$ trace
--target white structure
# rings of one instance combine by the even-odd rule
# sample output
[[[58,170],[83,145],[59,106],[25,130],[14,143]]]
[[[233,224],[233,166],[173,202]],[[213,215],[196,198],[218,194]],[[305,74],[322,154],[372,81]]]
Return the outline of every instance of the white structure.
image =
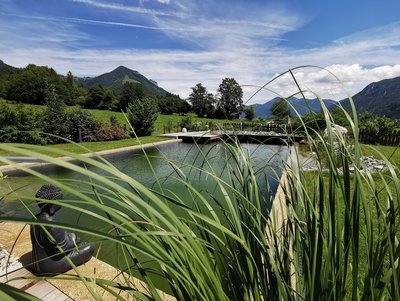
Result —
[[[348,130],[344,127],[336,124],[332,124],[331,126],[332,132],[335,136],[340,136],[338,135],[345,136],[348,132]],[[328,128],[326,128],[324,132],[324,137],[327,137],[328,135]]]

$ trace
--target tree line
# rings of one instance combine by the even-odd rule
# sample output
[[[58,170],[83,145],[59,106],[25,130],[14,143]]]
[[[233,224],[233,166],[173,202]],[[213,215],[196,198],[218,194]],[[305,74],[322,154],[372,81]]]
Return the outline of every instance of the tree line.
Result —
[[[112,89],[99,85],[88,88],[83,87],[69,71],[65,76],[60,76],[54,69],[44,66],[38,66],[31,64],[25,68],[18,69],[5,75],[3,73],[0,79],[0,97],[18,103],[24,103],[40,105],[46,104],[45,93],[47,87],[51,85],[60,100],[68,106],[78,105],[83,108],[119,111],[126,111],[130,103],[145,98],[152,97],[157,105],[158,111],[162,114],[171,114],[175,113],[184,114],[190,111],[194,112],[200,117],[206,117],[230,119],[238,118],[244,110],[242,97],[243,92],[240,86],[234,78],[225,78],[219,86],[217,95],[208,92],[206,88],[200,83],[192,88],[192,92],[187,100],[181,99],[179,95],[168,93],[164,95],[148,95],[141,84],[127,81],[117,89]]]
[[[192,111],[200,117],[207,117],[223,119],[234,119],[239,118],[244,109],[243,102],[243,92],[237,81],[233,78],[224,78],[218,88],[217,95],[214,95],[207,90],[200,82],[190,89],[193,89],[188,99],[192,106]]]
[[[3,100],[0,100],[0,142],[38,144],[46,144],[65,143],[66,139],[78,142],[115,140],[127,138],[127,129],[119,123],[114,116],[107,121],[99,121],[93,115],[88,112],[76,107],[72,110],[67,110],[65,104],[56,92],[54,85],[47,85],[42,93],[46,104],[43,110],[34,110],[21,104],[13,105]]]
[[[46,104],[45,94],[46,88],[50,85],[54,88],[55,92],[60,100],[65,104],[69,106],[79,105],[83,108],[108,110],[117,111],[126,110],[128,104],[134,99],[139,99],[148,96],[140,83],[126,82],[117,89],[112,89],[99,85],[88,88],[83,87],[76,79],[70,71],[64,76],[60,76],[54,69],[43,66],[38,66],[30,64],[25,68],[4,74],[0,78],[0,97],[16,103],[24,103],[42,105]],[[158,109],[162,114],[185,113],[190,110],[190,105],[184,100],[177,95],[168,93],[164,95],[153,96],[157,103]]]
[[[0,113],[1,136],[0,140],[4,142],[28,142],[44,144],[61,142],[60,137],[76,141],[94,141],[120,139],[126,137],[128,130],[124,129],[113,120],[106,124],[102,124],[95,120],[90,114],[79,109],[67,112],[64,106],[76,106],[88,109],[96,109],[126,112],[128,120],[133,130],[133,135],[142,136],[149,135],[153,132],[158,113],[165,114],[185,114],[189,112],[194,112],[200,117],[227,119],[239,118],[244,109],[243,102],[243,92],[237,81],[233,78],[224,78],[220,84],[216,96],[209,92],[201,83],[192,88],[192,92],[187,100],[182,99],[177,95],[169,93],[165,95],[150,95],[145,92],[143,86],[139,83],[128,81],[124,82],[118,89],[112,89],[99,85],[88,88],[83,87],[70,71],[64,76],[60,76],[54,69],[43,66],[29,65],[25,68],[13,70],[16,72],[2,73],[0,79],[0,96],[15,103],[24,103],[47,106],[44,113],[29,113],[21,106],[15,108],[3,104]],[[254,116],[254,108],[246,109],[246,117],[251,120]],[[54,136],[47,136],[34,133],[46,132]]]

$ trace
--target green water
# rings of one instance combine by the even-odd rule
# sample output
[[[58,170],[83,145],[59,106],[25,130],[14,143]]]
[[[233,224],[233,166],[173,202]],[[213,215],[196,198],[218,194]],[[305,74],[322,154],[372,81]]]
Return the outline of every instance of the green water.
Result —
[[[187,189],[177,181],[178,174],[172,166],[171,162],[183,172],[190,183],[198,189],[207,197],[212,196],[218,198],[219,194],[215,181],[206,173],[212,170],[223,179],[229,179],[230,176],[227,171],[227,163],[231,160],[224,144],[208,144],[199,146],[192,144],[174,143],[146,150],[147,160],[142,151],[110,156],[105,158],[121,171],[132,177],[141,183],[156,190],[163,190],[166,194],[174,193],[186,201],[188,206],[193,206],[193,199],[189,195]],[[266,198],[265,207],[269,206],[269,196],[275,192],[277,186],[276,173],[281,167],[286,158],[287,148],[282,146],[247,144],[243,144],[242,147],[245,153],[250,156],[260,187],[260,193]],[[8,177],[0,182],[1,196],[0,210],[6,215],[13,215],[30,216],[24,206],[28,207],[35,215],[39,211],[36,204],[27,200],[27,197],[33,197],[38,189],[45,183],[42,179],[25,174],[16,176]],[[40,171],[48,176],[62,180],[74,186],[77,190],[88,189],[84,183],[88,178],[74,172],[57,167],[51,167]],[[69,223],[87,226],[94,230],[103,230],[106,224],[90,216],[79,215],[67,208],[63,208],[58,214],[58,218]],[[113,244],[103,244],[100,250],[99,258],[122,269],[120,265],[120,253]],[[104,174],[104,171],[97,168],[89,168],[99,174]],[[89,241],[93,239],[81,234],[82,239]],[[176,207],[176,214],[180,214],[180,209]],[[66,194],[65,199],[73,198]],[[145,261],[140,255],[138,260]],[[198,171],[198,166],[204,171]],[[148,267],[153,267],[150,262]]]

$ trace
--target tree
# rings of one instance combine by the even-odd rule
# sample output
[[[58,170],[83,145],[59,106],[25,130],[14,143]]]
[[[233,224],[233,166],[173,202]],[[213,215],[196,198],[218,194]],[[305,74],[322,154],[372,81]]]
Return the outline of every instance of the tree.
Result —
[[[271,111],[272,115],[276,117],[276,119],[283,121],[284,119],[291,116],[291,112],[286,99],[282,98],[280,98],[280,100],[276,102],[272,105]]]
[[[206,88],[200,83],[199,83],[194,87],[192,87],[192,92],[189,96],[188,100],[191,102],[192,106],[192,110],[200,117],[208,116],[212,114],[214,108],[213,106],[214,102],[214,98],[212,94],[208,92]]]
[[[116,98],[113,91],[100,85],[96,85],[98,86],[91,87],[89,90],[88,96],[86,98],[84,105],[85,108],[94,109],[110,109],[114,107],[114,103],[116,100]]]
[[[175,95],[170,93],[165,94],[167,95],[157,96],[158,104],[159,109],[161,114],[185,113],[189,112],[190,106],[185,100],[184,100],[179,97],[179,95]]]
[[[142,99],[145,95],[143,87],[141,84],[130,82],[125,82],[122,87],[120,94],[120,100],[119,98],[118,108],[119,110],[123,110],[125,111],[129,104],[137,100]]]
[[[70,138],[70,126],[64,103],[58,96],[53,85],[47,85],[44,92],[44,96],[46,103],[46,111],[45,111],[41,121],[43,125],[43,132],[65,138]],[[60,143],[64,141],[57,137],[48,136],[46,139],[48,143]]]
[[[29,65],[19,72],[12,75],[6,83],[4,93],[7,99],[17,102],[36,104],[45,104],[45,98],[44,91],[48,85],[52,85],[55,92],[62,101],[67,104],[74,104],[74,100],[72,96],[72,88],[56,73],[54,69],[46,67],[31,65]]]
[[[126,112],[128,120],[134,131],[135,132],[130,134],[133,138],[135,135],[140,136],[147,136],[151,134],[154,130],[154,122],[156,121],[158,114],[158,109],[157,102],[155,98],[151,96],[146,96],[141,99],[130,103],[127,108],[127,112]]]
[[[250,107],[245,110],[245,118],[250,121],[252,121],[254,118],[255,114],[254,105],[251,105]]]
[[[225,118],[231,119],[238,118],[243,110],[243,102],[242,98],[243,96],[243,92],[240,86],[237,81],[233,78],[225,78],[220,85],[218,91],[220,95],[217,104],[217,109],[222,112]]]

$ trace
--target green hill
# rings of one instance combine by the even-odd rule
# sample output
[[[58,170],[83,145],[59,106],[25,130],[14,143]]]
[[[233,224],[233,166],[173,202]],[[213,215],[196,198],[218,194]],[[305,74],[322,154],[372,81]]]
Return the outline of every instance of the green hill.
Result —
[[[362,113],[368,111],[375,114],[392,118],[400,119],[400,77],[389,79],[387,79],[377,82],[372,83],[367,86],[361,91],[352,97],[358,113]],[[345,99],[340,102],[345,109],[350,109],[350,105],[348,99]]]
[[[0,62],[0,76],[7,76],[18,72],[21,69],[12,66],[10,65],[5,64],[1,59]]]
[[[1,97],[4,93],[5,87],[5,82],[14,74],[20,71],[20,69],[6,64],[1,60],[0,61],[0,95]]]
[[[140,83],[143,87],[144,91],[149,94],[158,95],[166,95],[167,91],[160,87],[153,81],[148,79],[137,71],[132,70],[123,66],[119,66],[119,67],[112,71],[92,78],[78,78],[78,82],[82,84],[85,87],[89,88],[97,85],[101,85],[105,87],[110,88],[116,91],[120,89],[125,82],[129,82]]]

